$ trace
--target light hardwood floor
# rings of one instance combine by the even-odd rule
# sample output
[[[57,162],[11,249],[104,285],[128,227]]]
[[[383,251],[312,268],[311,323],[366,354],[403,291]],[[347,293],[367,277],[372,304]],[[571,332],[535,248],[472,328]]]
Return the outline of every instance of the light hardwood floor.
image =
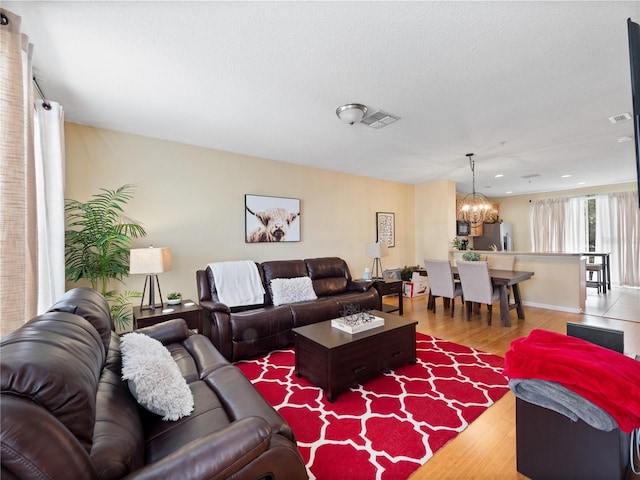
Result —
[[[451,319],[449,310],[443,308],[441,299],[437,300],[436,314],[427,310],[425,296],[404,300],[404,316],[418,321],[417,331],[485,351],[504,356],[512,340],[525,336],[533,329],[538,328],[565,333],[567,321],[596,325],[625,330],[625,353],[640,352],[640,294],[639,290],[631,290],[632,304],[638,306],[636,318],[638,322],[614,319],[596,315],[574,314],[529,307],[525,307],[525,320],[518,320],[515,311],[511,311],[512,327],[500,326],[498,304],[494,308],[492,326],[487,326],[487,309],[483,307],[480,316],[473,317],[471,321],[467,321],[460,300],[456,302],[454,315]],[[422,467],[411,476],[411,480],[445,480],[462,479],[467,480],[514,479],[523,480],[528,478],[516,471],[515,398],[509,391],[504,397],[493,405],[466,429],[441,449]],[[635,480],[639,480],[640,476],[631,476]]]

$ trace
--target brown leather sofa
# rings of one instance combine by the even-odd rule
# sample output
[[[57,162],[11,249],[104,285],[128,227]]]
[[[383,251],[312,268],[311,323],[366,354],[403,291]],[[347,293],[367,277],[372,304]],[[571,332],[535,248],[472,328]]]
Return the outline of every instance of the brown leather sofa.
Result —
[[[266,293],[262,304],[248,307],[231,307],[219,302],[212,273],[209,268],[196,271],[199,301],[207,318],[211,320],[211,340],[218,350],[230,361],[236,361],[287,346],[293,342],[292,328],[319,322],[338,317],[342,309],[347,305],[356,305],[365,309],[381,309],[381,299],[371,281],[352,281],[349,269],[345,261],[337,257],[325,257],[301,260],[269,261],[257,264],[259,273]],[[274,306],[270,294],[270,281],[277,278],[293,278],[307,276],[311,278],[314,290],[318,298],[310,301]]]
[[[229,364],[203,335],[193,334],[180,318],[139,330],[161,341],[171,353],[193,394],[195,407],[191,415],[175,421],[166,421],[139,406],[121,377],[121,360],[118,335],[114,333],[107,302],[99,293],[89,289],[76,289],[68,292],[46,313],[31,320],[0,341],[1,369],[1,472],[1,479],[224,479],[307,479],[307,473],[289,425],[263,398],[237,368]]]

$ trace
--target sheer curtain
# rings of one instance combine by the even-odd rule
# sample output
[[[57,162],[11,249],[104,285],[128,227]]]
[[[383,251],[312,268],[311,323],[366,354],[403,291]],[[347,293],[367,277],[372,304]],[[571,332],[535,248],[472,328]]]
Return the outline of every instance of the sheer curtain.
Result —
[[[28,36],[21,32],[21,18],[0,7],[0,226],[0,305],[0,338],[13,330],[38,313],[39,296],[50,305],[50,299],[64,291],[64,233],[63,186],[62,109],[57,105],[43,115],[41,102],[34,107],[31,60],[33,47],[29,42]],[[38,119],[38,134],[34,137],[34,110]],[[44,273],[45,280],[39,279],[39,273]],[[45,262],[40,269],[40,260]],[[45,205],[44,211],[38,208]]]
[[[535,252],[564,252],[565,225],[567,198],[552,199],[536,200],[532,202],[532,207],[531,220],[530,224],[531,228],[532,250]]]
[[[638,206],[638,191],[628,191],[595,196],[596,213],[595,236],[595,252],[611,252],[611,281],[615,285],[640,287],[640,210]],[[532,201],[531,230],[533,251],[544,252],[588,252],[588,223],[587,207],[588,197],[573,197]]]
[[[607,195],[603,202],[603,218],[607,217],[609,223],[604,225],[601,234],[596,233],[596,250],[611,251],[611,265],[612,281],[621,285],[628,286],[640,287],[640,210],[638,206],[638,191],[612,193]],[[595,231],[598,232],[598,224]],[[600,214],[598,209],[596,215]]]
[[[584,252],[588,251],[588,197],[571,197],[567,199],[566,208],[566,219],[564,245],[562,251],[571,252]]]
[[[65,281],[64,231],[65,226],[64,209],[64,122],[63,108],[57,103],[49,101],[46,109],[42,100],[37,100],[35,111],[35,160],[37,203],[38,274],[38,293],[37,312],[42,313],[58,298],[64,293]]]

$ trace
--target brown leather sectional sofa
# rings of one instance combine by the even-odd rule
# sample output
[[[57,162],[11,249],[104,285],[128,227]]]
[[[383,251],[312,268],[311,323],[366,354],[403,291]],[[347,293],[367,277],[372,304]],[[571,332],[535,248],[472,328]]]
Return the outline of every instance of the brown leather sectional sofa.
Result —
[[[293,342],[292,328],[327,320],[338,317],[342,309],[347,305],[355,305],[367,309],[381,309],[381,299],[371,281],[354,281],[345,260],[337,257],[325,257],[301,260],[269,261],[257,264],[259,273],[266,293],[263,304],[249,307],[238,307],[230,308],[218,301],[214,280],[209,268],[197,271],[197,279],[199,303],[204,308],[204,313],[211,322],[211,340],[218,350],[230,361],[244,359],[289,345]],[[317,299],[303,302],[274,306],[270,294],[270,281],[277,278],[293,278],[310,276]]]
[[[75,289],[67,293],[46,313],[31,320],[0,341],[1,479],[46,479],[275,479],[292,480],[308,478],[291,429],[284,419],[269,405],[237,368],[229,364],[215,349],[207,338],[190,331],[183,320],[177,319],[139,330],[162,342],[174,358],[194,397],[194,409],[191,414],[176,421],[166,421],[139,406],[121,377],[120,338],[114,333],[106,299],[91,289]]]

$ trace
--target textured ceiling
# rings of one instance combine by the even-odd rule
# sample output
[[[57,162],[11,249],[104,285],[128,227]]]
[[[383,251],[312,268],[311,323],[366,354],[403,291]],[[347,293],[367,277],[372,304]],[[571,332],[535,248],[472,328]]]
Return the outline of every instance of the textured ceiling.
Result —
[[[536,192],[635,181],[634,142],[618,143],[618,137],[633,135],[633,121],[613,125],[607,117],[632,111],[626,20],[640,21],[640,1],[576,2],[121,2],[1,2],[2,6],[22,17],[22,27],[34,45],[34,70],[47,97],[64,105],[66,121],[260,157],[413,184],[443,179],[455,180],[459,192],[471,191],[471,173],[465,153],[476,153],[476,190],[491,197]],[[382,109],[402,119],[378,131],[362,124],[346,125],[335,116],[336,107],[351,102],[364,103],[372,111]]]

